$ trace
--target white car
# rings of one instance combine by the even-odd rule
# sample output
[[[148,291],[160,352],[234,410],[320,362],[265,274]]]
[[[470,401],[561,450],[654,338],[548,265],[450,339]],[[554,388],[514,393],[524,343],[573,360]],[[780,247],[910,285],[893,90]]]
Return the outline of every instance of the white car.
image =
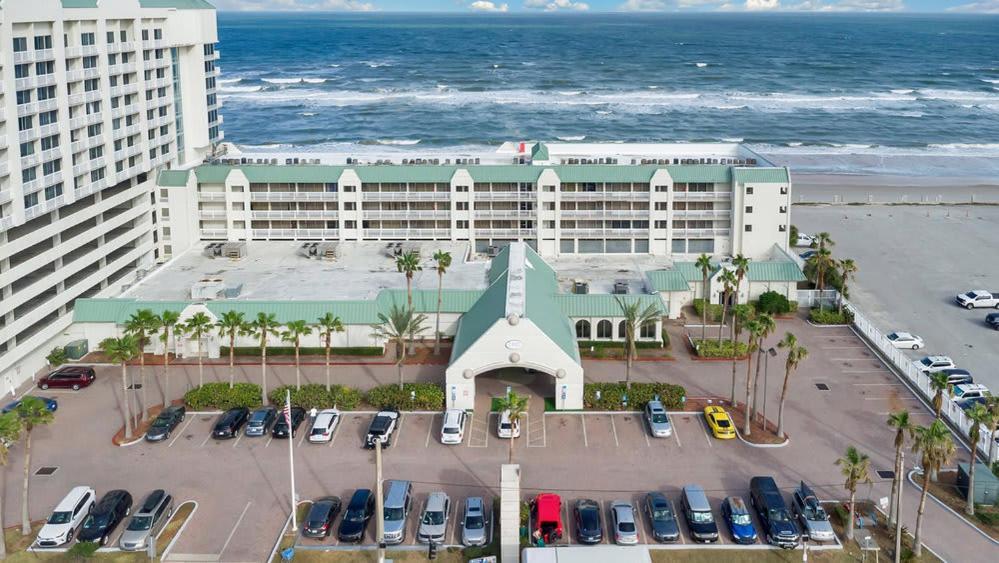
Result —
[[[77,486],[72,489],[58,504],[44,526],[39,531],[35,542],[38,547],[47,548],[60,546],[68,543],[72,540],[78,529],[94,507],[96,495],[93,488],[86,486]]]
[[[959,305],[968,309],[981,308],[999,308],[999,293],[995,293],[984,290],[974,290],[957,295],[956,300]]]
[[[914,362],[915,367],[925,374],[929,374],[938,372],[956,367],[952,359],[946,356],[928,356]]]
[[[922,338],[907,332],[892,332],[886,336],[895,348],[917,350],[924,347],[924,342]]]
[[[326,443],[330,441],[341,418],[340,413],[337,409],[324,409],[318,413],[310,431],[309,440],[312,443]]]
[[[989,396],[990,393],[988,388],[984,385],[971,383],[972,384],[963,384],[955,385],[953,389],[953,394],[956,401],[962,401],[977,398],[981,398]]]
[[[440,439],[442,444],[459,444],[463,443],[465,425],[467,420],[467,414],[464,410],[458,409],[451,409],[446,411],[442,422],[441,435]]]
[[[815,239],[810,235],[803,233],[798,232],[796,241],[792,241],[792,245],[798,247],[806,247],[810,246],[814,243]]]
[[[505,410],[500,415],[497,428],[497,434],[499,438],[518,438],[520,435],[520,427],[519,420],[511,422],[509,410]]]

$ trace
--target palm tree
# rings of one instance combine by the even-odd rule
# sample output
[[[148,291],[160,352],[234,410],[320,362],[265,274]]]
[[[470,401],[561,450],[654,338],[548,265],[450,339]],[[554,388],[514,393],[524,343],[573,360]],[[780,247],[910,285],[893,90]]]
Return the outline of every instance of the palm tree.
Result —
[[[841,284],[840,297],[838,307],[838,311],[840,315],[842,314],[843,304],[843,299],[848,296],[848,284],[852,275],[858,271],[858,268],[853,259],[842,259],[838,264],[841,276]]]
[[[8,446],[20,439],[22,427],[21,420],[17,412],[11,411],[0,416],[0,466],[6,467],[8,460]],[[5,559],[7,554],[5,541],[0,541],[0,559]],[[0,498],[0,530],[4,530],[2,508],[2,498]]]
[[[703,342],[706,338],[707,311],[710,303],[708,286],[709,274],[712,268],[710,257],[706,254],[701,254],[695,263],[696,267],[702,272],[702,336],[701,341]]]
[[[778,347],[787,349],[787,356],[785,366],[785,376],[782,387],[779,405],[778,415],[777,434],[779,437],[784,435],[783,428],[783,420],[784,407],[789,385],[791,373],[797,368],[799,363],[806,358],[808,354],[808,350],[799,344],[796,337],[793,333],[787,332],[783,340],[779,342]]]
[[[331,391],[331,351],[333,334],[336,332],[344,332],[344,327],[340,318],[328,312],[317,320],[317,326],[322,336],[325,347],[325,365],[326,385],[327,391]]]
[[[824,310],[824,301],[822,297],[825,286],[825,277],[828,271],[835,268],[836,262],[832,257],[831,251],[821,246],[808,260],[809,263],[814,269],[816,277],[816,287],[819,292],[819,306],[820,310]]]
[[[134,338],[128,335],[118,338],[107,338],[100,343],[100,348],[110,361],[121,365],[122,395],[123,414],[125,421],[125,437],[129,440],[132,436],[132,421],[127,372],[127,363],[138,353],[138,347]]]
[[[300,355],[301,337],[312,334],[312,327],[303,320],[294,320],[286,323],[286,329],[281,335],[282,340],[293,345],[295,350],[296,382],[296,389],[301,389]]]
[[[971,516],[974,516],[974,489],[975,467],[977,464],[977,447],[980,437],[981,425],[989,420],[990,414],[988,410],[981,404],[976,404],[964,412],[971,423],[968,433],[970,448],[969,473],[966,513]]]
[[[736,280],[735,287],[735,291],[733,303],[737,305],[738,301],[739,288],[748,271],[750,260],[741,254],[737,254],[731,261],[733,268],[734,266]]]
[[[733,305],[732,318],[733,316],[732,333],[732,379],[730,403],[733,407],[736,403],[736,374],[738,358],[736,351],[736,344],[739,340],[745,323],[749,321],[752,315],[752,311],[749,305],[743,304]]]
[[[757,316],[756,319],[761,329],[756,348],[757,355],[756,362],[756,369],[753,382],[753,396],[752,407],[750,413],[754,417],[757,412],[758,385],[762,362],[762,358],[765,351],[763,343],[776,329],[776,324],[772,315],[764,313]],[[766,428],[766,420],[762,425]]]
[[[996,445],[997,431],[999,431],[999,396],[988,396],[985,405],[989,413],[988,427],[990,435],[993,439],[989,441],[989,446],[988,459],[991,464],[993,458],[994,450]]]
[[[930,374],[930,386],[935,392],[932,402],[934,409],[936,418],[940,419],[942,415],[942,408],[945,393],[949,395],[950,387],[949,380],[947,374],[940,372]]]
[[[151,336],[155,334],[160,328],[160,318],[149,309],[142,309],[137,311],[124,323],[125,333],[135,337],[138,348],[140,382],[141,386],[141,406],[139,418],[143,419],[148,407],[147,392],[144,369],[144,355],[145,348]]]
[[[846,478],[844,486],[850,493],[849,508],[849,520],[847,524],[846,538],[851,541],[854,536],[855,504],[855,497],[857,486],[862,483],[870,484],[872,482],[869,475],[870,465],[870,459],[868,455],[860,453],[854,446],[849,446],[844,456],[835,461],[835,465],[840,466],[842,475]]]
[[[278,330],[279,324],[276,320],[274,314],[267,314],[259,311],[256,319],[249,323],[249,333],[253,336],[258,339],[259,345],[261,352],[261,389],[262,403],[267,404],[266,356],[268,340],[270,336],[276,336],[280,334]]]
[[[923,473],[923,480],[914,538],[914,555],[918,558],[921,554],[921,534],[926,498],[930,481],[930,474],[944,465],[955,452],[955,446],[948,429],[942,421],[937,419],[928,427],[918,426],[914,432],[915,436],[912,448],[913,452],[922,454],[920,463]]]
[[[23,431],[25,452],[24,457],[24,469],[22,493],[22,535],[27,535],[31,533],[31,524],[28,509],[28,504],[31,458],[31,433],[36,426],[50,424],[54,418],[53,413],[42,400],[36,397],[25,396],[14,410],[19,416]]]
[[[203,359],[202,355],[203,347],[202,341],[204,337],[208,335],[212,327],[212,322],[208,315],[199,311],[190,317],[184,327],[184,332],[197,341],[197,353],[199,373],[199,386],[204,386],[203,375]]]
[[[404,349],[407,336],[418,334],[427,329],[424,325],[427,316],[421,314],[417,314],[410,308],[403,309],[397,305],[393,304],[387,316],[382,313],[377,314],[381,324],[372,325],[373,330],[372,337],[385,340],[387,344],[391,342],[395,345],[397,358],[396,363],[399,380],[399,388],[402,389],[404,382],[403,375]]]
[[[659,313],[654,305],[650,304],[643,309],[640,308],[641,303],[636,300],[626,304],[620,297],[614,296],[621,311],[625,328],[626,376],[626,389],[630,391],[630,374],[633,361],[637,357],[636,342],[636,335],[640,333],[641,328],[650,322],[654,322]]]
[[[405,274],[407,289],[407,305],[409,309],[413,309],[412,281],[416,272],[423,270],[419,263],[419,253],[415,251],[410,251],[400,255],[396,259],[397,270],[401,273]],[[415,355],[415,335],[410,334],[408,354]]]
[[[528,397],[522,397],[511,391],[504,398],[499,400],[497,405],[499,412],[509,411],[509,417],[511,424],[515,427],[519,427],[519,422],[527,411],[528,405]],[[514,439],[516,437],[511,433],[509,444],[509,448],[508,463],[512,463]]]
[[[895,512],[896,508],[896,501],[903,472],[902,461],[902,451],[905,445],[906,438],[912,439],[914,432],[914,425],[910,419],[910,415],[908,411],[904,409],[890,414],[887,424],[896,430],[894,442],[895,451],[894,474],[890,499],[891,498],[889,520],[893,525],[897,516]]]
[[[827,247],[835,246],[835,242],[831,238],[830,233],[826,232],[820,232],[814,238],[815,242],[813,244],[820,250],[827,249]]]
[[[763,329],[757,318],[747,321],[745,327],[748,333],[747,348],[748,352],[747,359],[746,397],[744,415],[744,433],[747,437],[751,435],[751,418],[749,410],[752,399],[751,394],[753,389],[752,384],[752,356],[759,343],[759,338],[762,333]]]
[[[230,389],[234,387],[235,372],[234,365],[234,353],[236,342],[236,337],[246,332],[247,328],[247,324],[244,317],[244,313],[232,310],[224,312],[215,325],[222,336],[228,336],[229,340],[229,385]]]
[[[721,343],[723,333],[723,329],[728,311],[730,297],[733,293],[736,282],[734,271],[727,269],[721,274],[720,279],[724,284],[722,308],[722,318],[719,327],[718,342]]]
[[[439,279],[438,289],[437,310],[435,333],[434,354],[436,355],[440,354],[440,340],[441,336],[440,327],[440,320],[442,308],[442,291],[443,277],[452,262],[452,257],[449,252],[438,250],[433,256],[436,263],[436,269]]]
[[[169,310],[164,310],[159,316],[159,323],[163,331],[160,338],[164,345],[164,380],[163,384],[164,406],[170,405],[169,382],[169,358],[170,354],[169,345],[172,333],[175,339],[174,330],[179,320],[180,312]]]

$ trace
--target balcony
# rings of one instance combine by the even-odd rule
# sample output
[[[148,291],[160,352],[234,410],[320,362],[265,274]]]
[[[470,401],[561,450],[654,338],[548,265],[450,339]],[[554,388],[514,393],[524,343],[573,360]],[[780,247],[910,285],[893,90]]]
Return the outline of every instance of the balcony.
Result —
[[[130,62],[128,63],[121,63],[109,66],[109,74],[121,74],[132,73],[136,72],[137,68],[135,63]]]
[[[25,219],[28,221],[42,215],[52,211],[64,204],[64,196],[61,195],[53,199],[42,202],[25,210]]]
[[[47,162],[52,160],[61,156],[61,151],[59,147],[55,147],[38,153],[40,158],[41,162]]]
[[[4,190],[0,192],[0,204],[6,203],[12,200],[11,190]]]
[[[12,216],[7,216],[5,217],[0,217],[0,231],[4,231],[10,229],[14,225]]]
[[[132,83],[116,86],[110,87],[110,93],[112,97],[122,96],[129,94],[137,93],[139,89],[138,83]]]
[[[43,49],[41,50],[31,50],[13,53],[13,64],[28,63],[37,61],[54,60],[54,49]]]
[[[146,84],[147,88],[158,87],[168,87],[172,85],[172,77],[164,77],[162,78],[157,78],[147,81]]]
[[[408,192],[402,191],[384,192],[362,192],[362,200],[367,201],[449,201],[451,197],[450,192]]]
[[[38,130],[40,136],[45,137],[59,133],[59,123],[51,123],[49,124],[39,126]]]
[[[217,210],[202,210],[204,209],[198,211],[200,217],[206,219],[224,219],[227,217],[227,213],[225,209]]]
[[[675,210],[674,215],[676,219],[728,219],[731,215],[731,210]]]
[[[336,219],[338,215],[337,210],[271,210],[250,210],[251,218],[255,220],[272,219],[276,220],[285,219],[300,219],[329,220]],[[225,212],[223,212],[223,217],[225,216]]]
[[[137,42],[118,42],[114,43],[108,44],[107,49],[109,53],[112,53],[126,51],[135,51],[137,47]]]
[[[338,238],[339,234],[337,229],[252,229],[252,236],[255,238],[291,238],[300,239],[304,238],[308,239],[317,238]]]
[[[674,238],[693,237],[703,237],[726,236],[730,235],[730,229],[725,228],[717,229],[710,228],[708,229],[673,229],[672,233]]]
[[[588,238],[620,238],[647,237],[649,233],[649,229],[617,229],[609,228],[601,229],[597,228],[595,229],[563,228],[560,232],[562,237],[567,238],[579,237]]]
[[[450,229],[431,229],[411,228],[409,229],[363,229],[363,238],[397,239],[402,238],[408,239],[417,238],[450,238]]]
[[[250,192],[250,201],[336,201],[338,198],[338,192]]]
[[[716,200],[730,200],[732,196],[732,192],[728,191],[717,191],[713,192],[673,192],[673,199],[677,201],[693,201]]]
[[[396,219],[401,220],[440,219],[450,219],[450,211],[444,210],[363,210],[362,212],[364,219]]]
[[[25,142],[33,140],[39,138],[39,129],[32,128],[22,131],[18,132],[18,142]]]
[[[209,192],[202,191],[198,192],[198,201],[224,201],[226,198],[226,192]]]
[[[565,217],[608,218],[625,218],[648,219],[650,212],[648,209],[642,210],[624,210],[608,209],[606,210],[561,210],[560,214]]]
[[[201,229],[201,237],[208,239],[225,239],[227,236],[227,229]]]
[[[535,219],[539,211],[535,210],[501,209],[494,209],[492,210],[474,210],[471,215],[476,219]]]
[[[537,229],[526,229],[512,228],[506,229],[488,228],[482,229],[476,228],[473,235],[477,238],[508,238],[512,239],[521,238],[529,238],[537,236]]]
[[[4,177],[9,175],[9,166],[5,158],[4,160],[0,160],[0,177]],[[3,196],[6,195],[9,201],[9,192],[0,192],[0,203],[5,201]]]
[[[81,45],[79,46],[65,47],[65,54],[66,58],[73,58],[85,56],[91,56],[99,54],[97,45]]]
[[[504,191],[493,191],[489,192],[473,192],[471,197],[475,200],[489,201],[498,200],[534,200],[536,197],[536,192]]]
[[[142,39],[142,45],[143,49],[162,49],[167,47],[166,42],[162,39]]]

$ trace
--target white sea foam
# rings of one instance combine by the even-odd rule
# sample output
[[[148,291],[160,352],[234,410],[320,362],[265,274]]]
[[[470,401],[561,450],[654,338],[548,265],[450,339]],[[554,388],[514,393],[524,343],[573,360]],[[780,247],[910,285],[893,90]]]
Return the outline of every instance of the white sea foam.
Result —
[[[708,63],[702,62],[695,62],[694,65],[699,68],[703,68],[708,66]]]
[[[294,84],[303,82],[301,78],[261,78],[262,81],[274,84]]]
[[[982,78],[984,79],[980,79],[981,81],[993,84],[999,84],[999,79],[986,79]]]
[[[564,141],[581,141],[585,139],[587,135],[572,135],[570,136],[557,136],[557,139]]]
[[[300,115],[303,116],[308,117],[318,115],[314,112],[301,112]]]
[[[420,143],[420,139],[411,140],[409,139],[377,139],[375,142],[380,145],[410,146]]]
[[[258,85],[256,86],[220,86],[220,92],[224,94],[230,93],[251,93],[260,91],[263,87]]]
[[[231,84],[238,83],[243,79],[242,78],[235,78],[221,78],[217,79],[217,83],[220,84]]]
[[[303,83],[315,84],[319,84],[324,83],[328,80],[324,78],[302,78]]]

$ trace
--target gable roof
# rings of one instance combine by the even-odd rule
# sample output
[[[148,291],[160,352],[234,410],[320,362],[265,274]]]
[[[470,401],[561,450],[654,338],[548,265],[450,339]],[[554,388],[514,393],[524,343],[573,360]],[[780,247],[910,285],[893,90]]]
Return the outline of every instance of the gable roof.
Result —
[[[673,269],[669,270],[656,270],[647,272],[646,275],[653,290],[657,292],[684,291],[689,291],[689,280],[678,270]]]
[[[546,145],[538,141],[532,148],[531,153],[531,157],[532,161],[536,160],[541,161],[547,161],[549,158],[549,153],[548,149]]]
[[[190,170],[161,170],[158,175],[157,180],[157,185],[163,187],[181,187],[186,186],[190,174]]]
[[[806,279],[800,268],[793,261],[750,261],[746,278],[751,282],[762,281],[797,282],[805,281]]]
[[[465,353],[481,336],[499,320],[504,318],[505,313],[507,286],[505,275],[494,281],[485,291],[472,308],[462,315],[452,346],[451,357],[449,363],[453,363]]]
[[[789,174],[787,168],[732,168],[733,182],[740,183],[754,182],[763,183],[790,183]]]
[[[695,182],[718,183],[727,183],[731,181],[730,171],[731,167],[728,165],[667,165],[666,168],[674,182],[680,182],[684,183]]]
[[[687,282],[703,282],[703,272],[697,267],[696,262],[675,262],[672,268],[680,273]],[[720,267],[718,263],[712,261],[711,265],[711,269],[708,274],[710,279]]]

